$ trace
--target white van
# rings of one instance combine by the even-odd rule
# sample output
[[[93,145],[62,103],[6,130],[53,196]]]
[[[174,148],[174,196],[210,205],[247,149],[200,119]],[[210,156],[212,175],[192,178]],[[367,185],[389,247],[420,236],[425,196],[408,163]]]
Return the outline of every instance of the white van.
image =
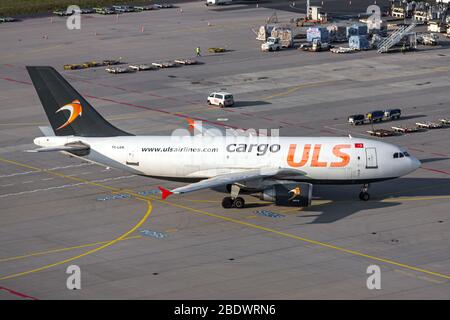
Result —
[[[221,108],[234,105],[234,99],[232,94],[225,92],[214,92],[209,95],[207,99],[207,103],[210,105],[217,105],[221,107]]]
[[[232,0],[207,0],[206,3],[207,6],[212,5],[225,5],[232,4]]]

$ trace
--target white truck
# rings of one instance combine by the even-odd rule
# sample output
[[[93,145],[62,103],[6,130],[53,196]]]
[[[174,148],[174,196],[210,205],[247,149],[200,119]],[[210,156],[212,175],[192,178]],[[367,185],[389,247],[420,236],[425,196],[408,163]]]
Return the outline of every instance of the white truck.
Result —
[[[261,50],[264,51],[277,51],[281,50],[282,46],[280,38],[270,37],[269,37],[265,43],[261,44]]]
[[[232,0],[207,0],[205,4],[207,5],[205,6],[214,5],[227,5],[232,4]]]

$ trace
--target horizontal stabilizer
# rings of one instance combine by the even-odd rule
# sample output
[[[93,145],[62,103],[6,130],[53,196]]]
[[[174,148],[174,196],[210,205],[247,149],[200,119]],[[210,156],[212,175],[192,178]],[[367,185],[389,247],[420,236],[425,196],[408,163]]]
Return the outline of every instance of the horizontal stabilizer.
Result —
[[[85,152],[90,150],[90,146],[81,143],[78,143],[74,144],[68,144],[61,146],[44,147],[36,149],[30,150],[26,150],[26,152],[56,152],[60,151],[75,152],[83,151]]]

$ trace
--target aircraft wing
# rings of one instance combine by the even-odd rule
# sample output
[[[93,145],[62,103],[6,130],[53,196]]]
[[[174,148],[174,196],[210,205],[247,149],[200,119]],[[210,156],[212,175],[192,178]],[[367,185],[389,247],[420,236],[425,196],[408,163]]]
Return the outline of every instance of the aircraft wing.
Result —
[[[181,187],[172,190],[168,190],[160,186],[159,188],[162,194],[162,198],[163,200],[172,194],[181,194],[206,189],[244,182],[254,180],[272,178],[281,179],[289,177],[303,175],[302,171],[291,169],[259,168],[261,169],[254,169],[220,175]]]

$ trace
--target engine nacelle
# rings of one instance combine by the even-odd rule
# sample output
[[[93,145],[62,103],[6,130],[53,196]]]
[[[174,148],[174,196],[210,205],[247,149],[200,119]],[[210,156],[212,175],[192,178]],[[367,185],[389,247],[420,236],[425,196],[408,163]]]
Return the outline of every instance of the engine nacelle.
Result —
[[[259,198],[264,201],[268,201],[273,202],[277,205],[284,206],[289,206],[306,207],[311,204],[312,194],[313,187],[312,184],[306,183],[290,183],[286,184],[279,184],[273,185],[266,189],[260,193]]]

